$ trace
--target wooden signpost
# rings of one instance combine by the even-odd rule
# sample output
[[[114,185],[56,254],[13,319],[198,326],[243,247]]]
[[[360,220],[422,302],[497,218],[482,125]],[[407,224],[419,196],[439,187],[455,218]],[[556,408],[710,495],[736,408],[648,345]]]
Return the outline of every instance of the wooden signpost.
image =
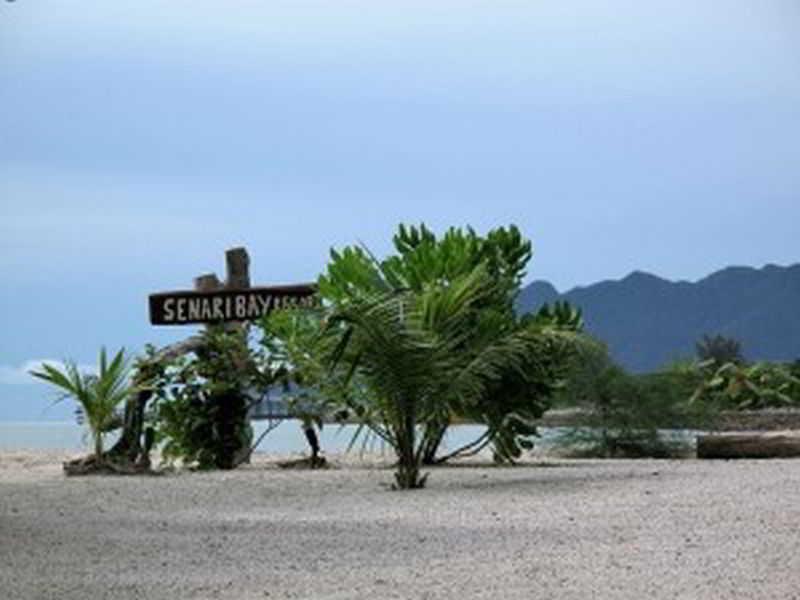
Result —
[[[153,325],[181,325],[202,323],[206,324],[236,321],[250,321],[258,319],[273,310],[287,308],[309,308],[315,305],[315,288],[309,284],[250,288],[237,290],[229,289],[206,291],[183,291],[156,293],[149,296],[150,320]]]
[[[301,284],[259,287],[250,287],[249,257],[244,247],[226,250],[226,278],[222,283],[214,273],[194,278],[194,290],[186,290],[154,293],[149,296],[149,308],[150,322],[154,325],[177,325],[204,324],[208,327],[223,323],[225,331],[238,332],[246,337],[249,322],[259,319],[273,310],[316,307],[319,302],[314,284]],[[136,402],[126,407],[125,426],[122,436],[115,449],[117,453],[126,456],[131,464],[149,466],[149,446],[142,443],[145,406],[154,392],[146,388],[137,397]],[[206,342],[203,336],[196,335],[161,349],[155,358],[165,360],[204,349]],[[288,413],[278,415],[270,411],[263,417],[258,416],[257,403],[250,406],[251,418],[268,418],[271,424],[251,448],[244,447],[244,454],[235,458],[234,465],[248,458],[258,443],[281,419],[292,418]],[[305,432],[312,449],[311,466],[322,466],[325,460],[318,456],[320,448],[313,426],[305,426]],[[228,422],[224,430],[229,431]]]
[[[195,290],[151,294],[149,299],[150,319],[154,325],[185,325],[193,323],[215,324],[224,323],[226,330],[246,335],[248,322],[257,319],[273,310],[296,307],[311,307],[316,305],[315,286],[311,284],[250,288],[249,257],[244,247],[226,251],[226,280],[222,284],[214,274],[203,275],[194,279]],[[113,447],[107,453],[105,462],[94,456],[63,463],[66,474],[83,474],[110,469],[116,473],[135,473],[148,472],[150,468],[150,452],[155,439],[153,429],[145,424],[146,407],[155,392],[150,385],[143,385],[125,405],[122,433]],[[206,343],[203,336],[196,335],[161,349],[138,371],[145,379],[135,383],[144,383],[155,365],[192,352],[201,353]],[[313,427],[305,431],[312,448],[312,466],[324,465],[324,459],[318,458],[319,446]],[[248,458],[256,446],[249,448],[245,445],[239,455],[232,457],[231,467]],[[223,435],[230,436],[233,429],[230,421],[223,420],[218,424]]]
[[[249,259],[245,248],[236,248],[226,252],[227,275],[225,284],[220,283],[215,275],[204,275],[195,279],[195,290],[153,293],[149,297],[150,322],[154,325],[173,325],[206,324],[254,321],[276,309],[315,307],[317,303],[315,284],[300,284],[264,287],[249,287]]]

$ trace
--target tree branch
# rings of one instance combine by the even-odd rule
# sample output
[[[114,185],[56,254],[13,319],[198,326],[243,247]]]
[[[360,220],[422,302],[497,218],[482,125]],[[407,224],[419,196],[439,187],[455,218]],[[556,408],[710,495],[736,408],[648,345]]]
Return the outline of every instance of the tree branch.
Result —
[[[495,437],[496,431],[488,427],[486,432],[485,432],[475,440],[442,457],[434,459],[434,464],[442,464],[447,461],[458,456],[474,456],[484,449],[493,439]]]

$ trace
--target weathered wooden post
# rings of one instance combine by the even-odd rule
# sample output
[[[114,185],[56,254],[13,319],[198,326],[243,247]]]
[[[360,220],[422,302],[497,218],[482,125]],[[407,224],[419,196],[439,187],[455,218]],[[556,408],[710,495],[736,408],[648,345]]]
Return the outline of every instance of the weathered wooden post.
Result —
[[[217,466],[224,469],[231,469],[242,461],[249,460],[249,440],[244,442],[237,435],[240,428],[246,425],[249,406],[248,400],[240,389],[220,393],[216,398],[210,398],[209,401],[217,405],[217,428],[221,438],[220,461]],[[237,247],[226,251],[226,276],[223,284],[214,273],[199,276],[194,280],[196,291],[234,290],[239,291],[250,288],[249,257],[245,248]],[[228,335],[241,336],[241,345],[246,346],[248,327],[246,321],[231,321],[222,324],[222,330]],[[249,364],[237,364],[237,368],[245,372]],[[194,352],[200,356],[205,355],[205,348],[199,348]],[[220,325],[209,324],[205,326],[207,331]]]
[[[194,289],[198,292],[210,292],[222,289],[239,290],[250,288],[250,280],[249,269],[250,261],[249,256],[245,248],[241,247],[226,250],[226,278],[224,282],[220,281],[215,273],[204,274],[199,276],[194,279]]]
[[[242,247],[238,247],[226,251],[226,276],[225,287],[232,289],[245,289],[250,287],[250,280],[249,269],[250,261],[246,249]]]

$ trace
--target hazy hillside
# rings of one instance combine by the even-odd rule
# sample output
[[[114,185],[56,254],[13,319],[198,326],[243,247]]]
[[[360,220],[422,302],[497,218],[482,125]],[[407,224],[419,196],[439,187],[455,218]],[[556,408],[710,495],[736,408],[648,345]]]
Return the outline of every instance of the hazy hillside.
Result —
[[[518,304],[522,311],[535,310],[544,303],[560,299],[567,300],[583,309],[588,331],[606,341],[614,357],[627,367],[635,371],[653,370],[675,358],[694,355],[694,342],[705,333],[726,335],[741,340],[747,359],[788,360],[800,358],[800,264],[787,267],[769,265],[761,269],[731,266],[694,283],[669,281],[650,274],[637,271],[618,281],[606,281],[560,294],[548,282],[536,281],[523,289]]]

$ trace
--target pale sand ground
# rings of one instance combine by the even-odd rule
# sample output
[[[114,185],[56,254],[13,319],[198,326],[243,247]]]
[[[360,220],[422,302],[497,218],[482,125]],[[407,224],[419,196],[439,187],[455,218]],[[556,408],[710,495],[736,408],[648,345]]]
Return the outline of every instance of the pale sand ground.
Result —
[[[62,477],[59,466],[62,455],[18,452],[0,454],[0,599],[162,599],[366,598],[617,599],[800,599],[800,460],[719,462],[687,461],[551,461],[548,467],[490,468],[463,467],[433,470],[427,490],[405,493],[387,491],[391,472],[364,464],[318,472],[277,470],[265,459],[237,472],[185,473],[154,477]]]

